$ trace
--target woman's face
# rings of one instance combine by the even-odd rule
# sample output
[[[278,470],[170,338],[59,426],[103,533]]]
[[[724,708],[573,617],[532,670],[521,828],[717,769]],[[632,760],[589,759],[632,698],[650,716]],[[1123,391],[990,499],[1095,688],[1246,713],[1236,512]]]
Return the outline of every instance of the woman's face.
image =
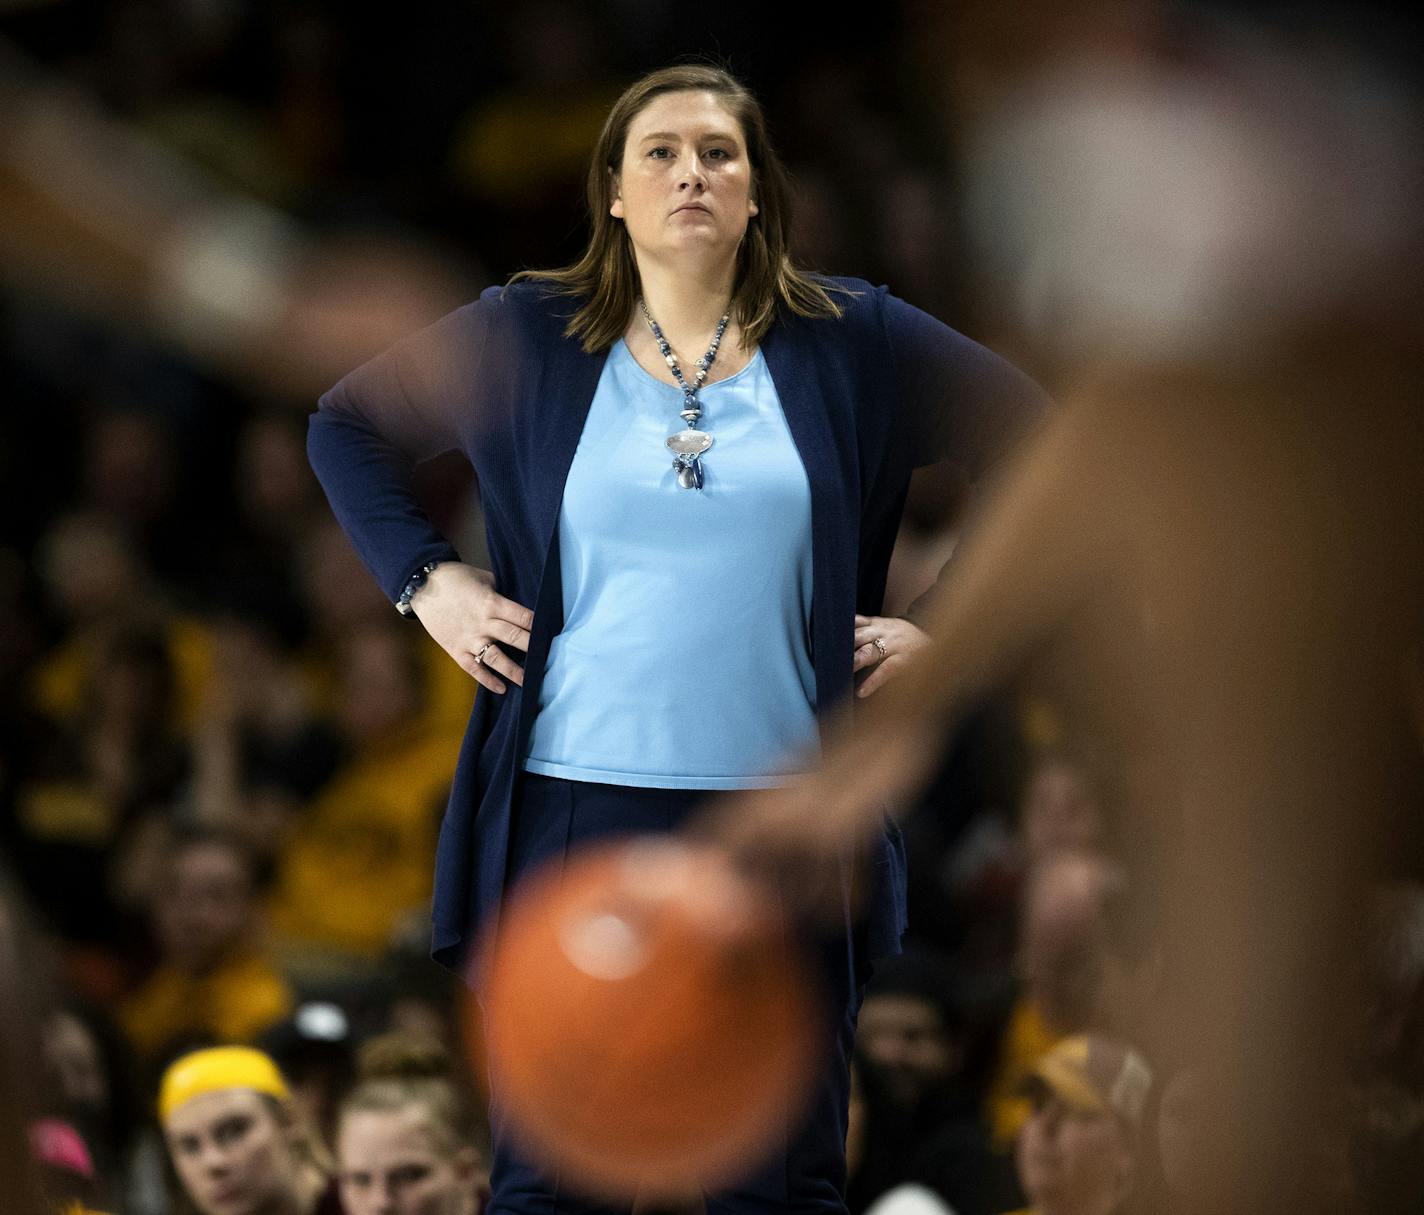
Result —
[[[473,1147],[464,1147],[453,1153],[439,1143],[429,1127],[428,1119],[417,1104],[391,1111],[353,1110],[342,1119],[338,1139],[341,1199],[347,1215],[468,1215],[474,1209],[476,1156]]]
[[[750,220],[759,210],[752,196],[751,171],[741,125],[714,94],[706,91],[682,91],[657,95],[630,123],[620,171],[614,174],[610,214],[623,220],[641,265],[649,260],[732,259]]]
[[[60,1090],[66,1100],[76,1106],[92,1112],[103,1112],[109,1104],[109,1080],[98,1043],[90,1029],[78,1017],[61,1010],[52,1016],[44,1028],[44,1049],[47,1061],[58,1078]]]
[[[202,1094],[184,1103],[169,1116],[163,1130],[179,1180],[202,1215],[256,1215],[260,1212],[295,1210],[298,1204],[300,1168],[292,1152],[288,1130],[266,1098],[248,1089],[229,1089]]]

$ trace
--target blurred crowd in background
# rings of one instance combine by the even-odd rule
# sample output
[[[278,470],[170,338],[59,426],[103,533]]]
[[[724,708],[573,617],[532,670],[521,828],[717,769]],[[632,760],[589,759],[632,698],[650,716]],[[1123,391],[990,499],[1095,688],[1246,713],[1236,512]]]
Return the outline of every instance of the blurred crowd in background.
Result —
[[[455,980],[427,961],[427,906],[435,835],[475,685],[415,625],[400,619],[360,566],[305,463],[305,400],[269,392],[190,360],[175,344],[13,287],[0,288],[0,681],[0,833],[16,916],[36,935],[32,965],[47,1115],[82,1135],[94,1206],[141,1215],[174,1211],[151,1113],[158,1073],[181,1050],[216,1042],[257,1042],[279,1062],[314,1120],[329,1132],[363,1041],[396,1030],[462,1053]],[[858,1214],[893,1192],[906,1210],[992,1215],[1028,1204],[1030,1181],[1106,1159],[1099,1210],[1170,1210],[1172,1146],[1212,1113],[1163,1043],[1131,1042],[1156,1077],[1144,1105],[1105,1093],[1100,1110],[1036,1070],[1054,1048],[1083,1034],[1125,1036],[1135,1002],[1161,998],[1172,977],[1153,948],[1152,855],[1133,840],[1134,772],[1054,695],[1066,673],[1037,664],[968,719],[908,831],[912,921],[906,954],[877,973],[863,1010],[850,1148],[850,1209]],[[580,249],[584,163],[610,101],[633,76],[689,51],[688,10],[643,0],[539,0],[504,6],[418,1],[392,10],[318,2],[64,1],[0,7],[0,34],[31,61],[233,191],[282,209],[321,240],[420,244],[473,293],[523,267],[563,264]],[[960,254],[955,134],[1014,56],[1031,53],[1009,19],[963,5],[977,59],[957,61],[941,5],[892,3],[849,25],[826,9],[803,19],[732,0],[697,10],[696,49],[720,55],[761,95],[797,187],[796,252],[803,265],[874,280],[991,346],[1005,343]],[[1381,892],[1377,998],[1358,1087],[1372,1137],[1338,1148],[1341,1193],[1411,1193],[1424,1158],[1424,888],[1416,881]],[[934,476],[916,483],[891,579],[890,614],[919,594],[949,555],[961,487]],[[469,561],[482,561],[478,501],[468,468],[440,460],[421,471],[429,510]],[[1024,350],[1003,349],[1055,391],[1055,370]],[[1091,1115],[1111,1124],[1086,1150],[1072,1145]],[[1095,31],[1132,27],[1133,6],[1119,5]],[[1040,39],[1076,35],[1038,13]]]

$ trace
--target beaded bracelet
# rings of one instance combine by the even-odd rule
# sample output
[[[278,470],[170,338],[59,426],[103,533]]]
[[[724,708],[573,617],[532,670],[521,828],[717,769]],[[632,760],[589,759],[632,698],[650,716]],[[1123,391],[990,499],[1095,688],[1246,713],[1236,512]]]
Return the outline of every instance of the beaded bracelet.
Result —
[[[414,573],[401,592],[395,604],[397,610],[402,616],[410,617],[415,615],[411,602],[414,595],[425,583],[428,577],[437,567],[442,562],[434,561],[425,565]]]

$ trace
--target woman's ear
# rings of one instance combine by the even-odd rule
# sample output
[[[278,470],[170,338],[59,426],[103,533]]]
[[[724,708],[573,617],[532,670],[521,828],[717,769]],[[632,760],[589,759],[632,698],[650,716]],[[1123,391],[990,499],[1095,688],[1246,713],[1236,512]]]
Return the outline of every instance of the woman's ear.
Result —
[[[608,213],[615,218],[624,218],[623,202],[621,198],[621,184],[619,174],[613,170],[609,169],[612,200]]]

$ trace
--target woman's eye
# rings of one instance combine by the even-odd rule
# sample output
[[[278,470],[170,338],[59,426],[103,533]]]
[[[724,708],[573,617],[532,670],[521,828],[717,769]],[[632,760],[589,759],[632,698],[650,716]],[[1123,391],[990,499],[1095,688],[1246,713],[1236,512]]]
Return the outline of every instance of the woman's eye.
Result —
[[[671,157],[671,150],[664,146],[658,146],[650,150],[649,156],[653,158],[664,159]]]
[[[234,1117],[223,1121],[214,1129],[213,1134],[214,1141],[221,1145],[226,1146],[236,1143],[243,1139],[251,1128],[252,1124],[250,1119],[243,1117]]]
[[[716,159],[728,159],[730,154],[725,148],[710,148],[706,154],[709,158]]]

